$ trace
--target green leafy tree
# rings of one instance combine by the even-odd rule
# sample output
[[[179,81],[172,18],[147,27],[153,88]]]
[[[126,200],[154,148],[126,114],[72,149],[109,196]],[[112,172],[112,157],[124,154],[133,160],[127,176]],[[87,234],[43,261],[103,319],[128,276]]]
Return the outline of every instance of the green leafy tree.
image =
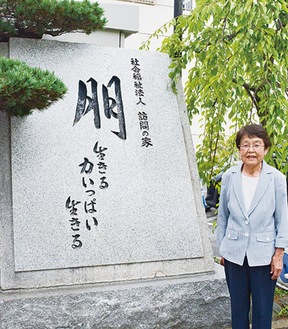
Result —
[[[196,8],[187,16],[182,16],[170,22],[154,33],[152,37],[158,36],[174,24],[174,33],[164,40],[160,50],[169,54],[171,60],[170,75],[174,89],[183,69],[189,73],[184,89],[188,113],[193,130],[193,117],[200,115],[203,128],[202,143],[197,149],[196,153],[200,175],[206,183],[217,171],[224,170],[234,162],[238,152],[235,155],[234,135],[241,126],[252,122],[262,124],[267,130],[273,144],[266,158],[269,163],[277,167],[284,173],[288,173],[288,101],[287,97],[288,85],[288,4],[286,0],[196,0]],[[227,125],[231,136],[227,139]],[[150,40],[143,46],[149,46]]]
[[[42,38],[43,34],[55,36],[71,32],[83,32],[88,34],[104,27],[107,22],[103,15],[104,11],[99,6],[97,2],[93,3],[87,0],[80,1],[68,0],[0,0],[0,42],[8,41],[10,37],[31,38]],[[50,72],[39,68],[32,68],[20,61],[0,57],[0,110],[8,113],[13,116],[22,116],[31,114],[34,109],[42,110],[63,97],[67,90],[63,82]]]
[[[104,27],[107,21],[103,16],[104,12],[97,2],[91,3],[87,0],[82,1],[64,0],[0,0],[0,41],[6,41],[11,37],[34,38],[42,38],[43,34],[55,36],[70,32],[83,32],[87,34]]]
[[[67,89],[63,82],[57,78],[54,74],[46,70],[30,67],[22,61],[0,57],[0,110],[6,112],[12,116],[23,116],[31,114],[34,109],[42,110],[48,107],[55,102],[63,97],[66,93]]]

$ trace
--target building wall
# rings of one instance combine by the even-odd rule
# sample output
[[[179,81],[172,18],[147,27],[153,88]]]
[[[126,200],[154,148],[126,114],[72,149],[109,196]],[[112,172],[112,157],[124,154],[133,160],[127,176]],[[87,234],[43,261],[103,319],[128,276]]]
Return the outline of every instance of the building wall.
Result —
[[[94,32],[89,35],[82,33],[72,33],[64,34],[60,36],[54,37],[48,35],[44,36],[44,39],[55,40],[66,42],[87,43],[110,47],[124,47],[124,41],[130,34],[139,32],[139,13],[140,7],[126,2],[110,1],[104,0],[103,2],[97,1],[104,10],[104,15],[108,21],[105,27],[105,29]],[[96,2],[95,0],[91,2]]]
[[[174,17],[174,0],[155,0],[153,5],[149,5],[137,4],[140,8],[139,28],[139,32],[132,35],[126,38],[125,43],[125,47],[130,48],[139,48],[143,42],[145,42],[154,32],[160,28]],[[151,42],[150,49],[155,50],[160,46],[164,38],[168,36],[173,31],[170,29],[162,36],[158,38],[154,38]]]

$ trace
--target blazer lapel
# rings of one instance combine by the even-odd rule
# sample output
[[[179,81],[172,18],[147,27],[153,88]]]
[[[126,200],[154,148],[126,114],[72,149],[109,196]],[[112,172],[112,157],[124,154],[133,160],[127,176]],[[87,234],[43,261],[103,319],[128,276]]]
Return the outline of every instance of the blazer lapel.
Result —
[[[260,201],[268,187],[271,179],[271,174],[270,176],[271,171],[265,161],[263,161],[262,164],[262,169],[260,177],[256,188],[255,193],[248,211],[248,216],[252,213]]]

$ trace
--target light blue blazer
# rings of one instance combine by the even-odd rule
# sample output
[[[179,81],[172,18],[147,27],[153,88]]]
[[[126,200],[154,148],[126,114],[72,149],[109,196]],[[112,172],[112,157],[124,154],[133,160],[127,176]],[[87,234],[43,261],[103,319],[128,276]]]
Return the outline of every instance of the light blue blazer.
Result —
[[[283,174],[263,161],[262,170],[251,205],[247,213],[245,210],[241,176],[241,172],[242,162],[235,166],[228,169],[224,174],[222,178],[220,198],[220,202],[218,210],[217,227],[217,235],[216,242],[220,255],[231,262],[242,265],[246,255],[250,266],[256,266],[269,265],[275,251],[275,247],[284,248],[288,246],[288,229],[287,196],[286,179]]]

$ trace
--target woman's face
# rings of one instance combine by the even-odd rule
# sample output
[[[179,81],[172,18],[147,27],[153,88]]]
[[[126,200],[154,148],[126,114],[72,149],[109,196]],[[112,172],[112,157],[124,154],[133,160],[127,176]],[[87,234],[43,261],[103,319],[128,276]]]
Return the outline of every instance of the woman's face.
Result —
[[[259,168],[264,157],[268,151],[268,147],[267,149],[265,149],[265,145],[262,139],[257,137],[256,136],[251,138],[246,135],[244,135],[241,140],[240,145],[240,156],[242,161],[245,167],[246,166],[252,168]]]

